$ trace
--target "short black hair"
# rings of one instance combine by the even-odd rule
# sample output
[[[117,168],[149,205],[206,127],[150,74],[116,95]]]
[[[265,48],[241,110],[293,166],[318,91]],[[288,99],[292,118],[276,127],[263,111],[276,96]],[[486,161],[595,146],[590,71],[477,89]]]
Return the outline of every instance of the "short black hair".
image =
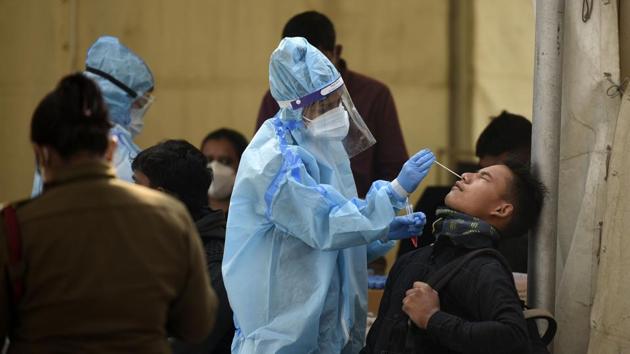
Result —
[[[510,113],[504,110],[498,116],[494,117],[488,125],[482,132],[476,142],[476,156],[480,158],[487,156],[496,156],[507,152],[509,153],[524,150],[529,153],[531,150],[531,142],[532,126],[531,122],[524,117],[519,115]]]
[[[328,17],[316,11],[308,11],[296,15],[287,22],[282,33],[282,37],[303,37],[312,45],[320,49],[331,51],[335,49],[336,37],[334,26]]]
[[[515,160],[507,159],[503,164],[509,168],[512,173],[511,195],[512,203],[514,207],[512,218],[509,224],[502,233],[503,237],[508,238],[519,237],[525,235],[537,223],[543,204],[546,193],[546,187],[530,171],[529,165]]]
[[[112,126],[108,119],[108,112],[100,91],[97,85],[90,79],[80,73],[76,73],[63,77],[54,90],[44,97],[35,110],[32,116],[30,138],[33,143],[40,145],[49,146],[58,152],[63,159],[67,159],[80,152],[88,152],[97,155],[104,155],[107,150],[109,142],[109,131]]]
[[[199,148],[203,149],[204,144],[211,140],[218,140],[225,139],[229,141],[232,145],[238,156],[240,158],[248,145],[248,140],[240,133],[234,130],[226,128],[221,128],[211,132],[203,139]]]
[[[212,171],[207,166],[207,160],[200,150],[185,140],[166,140],[144,150],[138,154],[132,163],[132,170],[141,172],[147,176],[153,189],[160,187],[172,194],[182,201],[192,213],[208,205],[208,197],[207,193],[212,180]]]

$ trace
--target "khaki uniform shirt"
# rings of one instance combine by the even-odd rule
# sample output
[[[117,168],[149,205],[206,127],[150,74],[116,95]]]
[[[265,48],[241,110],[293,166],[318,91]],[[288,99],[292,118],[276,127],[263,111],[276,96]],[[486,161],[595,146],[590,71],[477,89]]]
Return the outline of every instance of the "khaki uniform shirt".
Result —
[[[105,163],[88,163],[57,174],[54,183],[46,186],[42,196],[18,206],[17,214],[22,236],[24,271],[24,295],[16,306],[11,303],[10,280],[7,275],[7,245],[4,219],[0,221],[0,341],[8,334],[11,341],[9,353],[170,353],[167,337],[171,336],[186,340],[202,340],[214,324],[217,301],[210,284],[201,243],[194,224],[181,203],[163,193],[115,179],[113,170]],[[16,313],[16,318],[10,319],[9,313]]]

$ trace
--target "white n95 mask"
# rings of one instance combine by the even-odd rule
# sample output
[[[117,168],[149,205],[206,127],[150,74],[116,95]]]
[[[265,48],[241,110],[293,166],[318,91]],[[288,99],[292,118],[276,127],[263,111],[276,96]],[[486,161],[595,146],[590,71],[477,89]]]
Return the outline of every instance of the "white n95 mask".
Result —
[[[305,117],[302,118],[308,122],[307,127],[307,131],[314,137],[319,138],[336,139],[340,140],[346,137],[348,133],[350,124],[349,121],[349,117],[347,112],[341,105],[328,111],[312,120]]]
[[[214,160],[207,165],[212,169],[213,173],[213,180],[208,190],[208,195],[212,198],[221,200],[228,198],[231,194],[234,185],[235,177],[235,172],[233,168]]]
[[[155,98],[150,94],[148,93],[135,100],[130,110],[130,117],[131,119],[128,128],[130,132],[133,137],[137,136],[142,130],[144,126],[144,120],[143,118],[149,108],[152,104]]]
[[[140,109],[131,109],[130,114],[131,120],[129,125],[128,126],[129,131],[133,137],[137,136],[142,130],[144,126],[144,122],[143,118],[145,111],[146,110]]]

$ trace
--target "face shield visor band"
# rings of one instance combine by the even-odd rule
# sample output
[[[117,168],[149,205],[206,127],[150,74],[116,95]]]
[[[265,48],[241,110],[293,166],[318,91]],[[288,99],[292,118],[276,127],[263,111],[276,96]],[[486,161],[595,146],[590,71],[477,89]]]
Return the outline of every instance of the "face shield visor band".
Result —
[[[302,97],[292,101],[278,101],[279,107],[282,108],[289,108],[295,110],[301,108],[307,107],[314,102],[322,100],[328,96],[329,94],[343,86],[344,84],[342,77],[340,77],[329,85],[321,89]]]
[[[101,77],[109,81],[128,94],[130,97],[135,99],[138,95],[136,92],[120,81],[111,75],[105,72],[98,69],[86,66],[86,71],[92,73]]]

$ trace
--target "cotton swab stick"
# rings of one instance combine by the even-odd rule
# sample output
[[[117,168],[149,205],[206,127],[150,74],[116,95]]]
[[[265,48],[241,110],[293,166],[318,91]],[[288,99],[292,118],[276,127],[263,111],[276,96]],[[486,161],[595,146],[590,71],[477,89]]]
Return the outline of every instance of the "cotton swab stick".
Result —
[[[435,163],[446,170],[454,175],[460,179],[463,177],[453,171],[436,160],[435,159]]]

